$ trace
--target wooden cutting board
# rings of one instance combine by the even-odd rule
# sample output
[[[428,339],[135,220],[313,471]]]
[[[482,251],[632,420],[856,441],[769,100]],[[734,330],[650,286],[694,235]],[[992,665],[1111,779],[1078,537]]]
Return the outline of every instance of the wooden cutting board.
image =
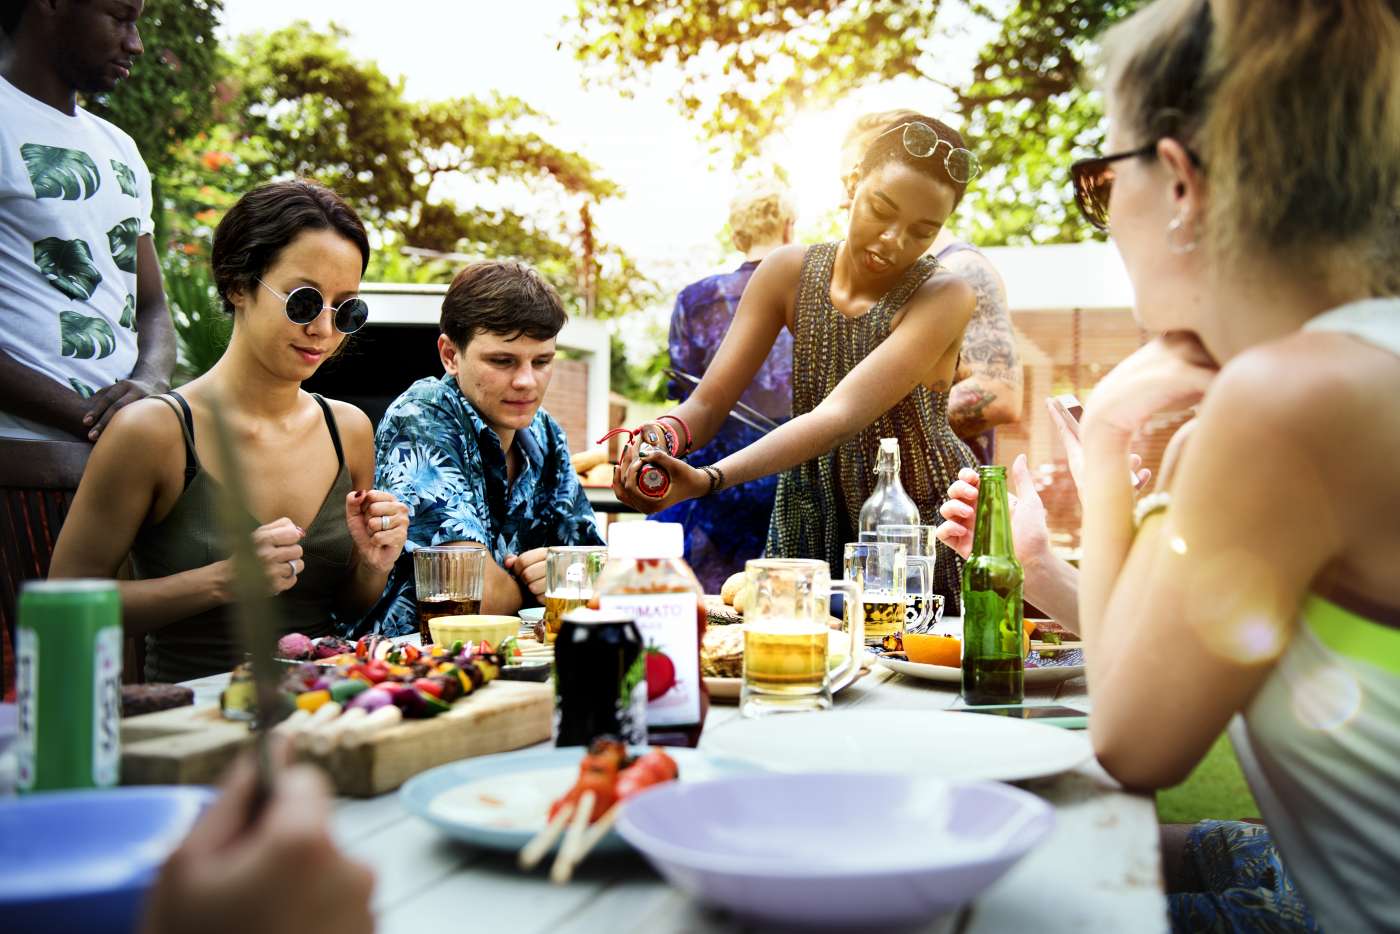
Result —
[[[368,797],[394,790],[413,775],[450,761],[522,748],[551,738],[554,696],[549,685],[498,679],[436,718],[405,721],[356,746],[335,748],[324,757],[305,753],[305,758],[326,768],[339,794]],[[122,784],[210,784],[216,782],[235,755],[253,740],[245,724],[224,720],[217,708],[184,707],[122,720]]]

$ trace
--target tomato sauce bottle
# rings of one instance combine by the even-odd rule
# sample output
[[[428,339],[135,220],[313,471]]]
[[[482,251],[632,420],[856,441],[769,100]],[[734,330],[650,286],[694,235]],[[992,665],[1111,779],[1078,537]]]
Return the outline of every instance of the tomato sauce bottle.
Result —
[[[598,607],[604,611],[631,613],[642,638],[647,678],[647,731],[650,744],[698,746],[710,699],[700,674],[700,647],[708,617],[700,600],[703,589],[683,557],[684,535],[681,524],[644,521],[625,521],[609,525],[608,561],[594,587]]]

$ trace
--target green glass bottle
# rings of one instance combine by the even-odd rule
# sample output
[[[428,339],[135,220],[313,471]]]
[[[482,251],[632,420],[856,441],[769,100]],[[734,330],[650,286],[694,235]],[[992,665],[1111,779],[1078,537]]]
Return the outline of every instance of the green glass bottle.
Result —
[[[1023,628],[1023,570],[1014,553],[1005,466],[979,466],[980,484],[972,550],[963,570],[961,591],[963,616],[962,667],[962,692],[966,705],[1020,704],[1024,697]]]

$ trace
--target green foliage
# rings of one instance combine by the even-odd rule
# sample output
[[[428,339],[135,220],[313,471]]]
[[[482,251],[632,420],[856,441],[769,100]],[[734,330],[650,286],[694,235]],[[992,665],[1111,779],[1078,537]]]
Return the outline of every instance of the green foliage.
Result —
[[[177,365],[172,383],[178,386],[205,372],[217,362],[227,347],[232,331],[232,320],[222,309],[207,264],[203,263],[186,264],[177,260],[166,264],[164,271],[164,287],[177,337]]]
[[[100,188],[100,175],[93,159],[84,151],[27,143],[21,146],[21,154],[37,199],[54,198],[68,200],[80,200],[91,198]]]
[[[171,162],[174,147],[206,125],[213,105],[219,61],[216,31],[224,0],[147,0],[138,25],[146,52],[134,62],[130,76],[111,93],[84,102],[88,109],[110,120],[131,135],[154,178],[162,176]]]
[[[667,400],[667,378],[664,371],[669,364],[669,355],[664,339],[657,338],[655,353],[646,354],[635,360],[628,357],[627,346],[617,331],[613,331],[610,338],[610,390],[631,400],[652,403],[661,403]]]
[[[734,0],[720,5],[707,0],[578,0],[572,43],[579,59],[593,66],[592,76],[623,88],[646,80],[655,65],[675,65],[682,77],[674,102],[684,114],[701,119],[705,132],[739,164],[757,154],[763,141],[799,110],[829,105],[856,87],[916,75],[941,84],[935,73],[942,38],[935,29],[935,15],[946,5],[934,0],[916,5],[899,0]],[[1091,58],[1093,36],[1140,4],[1142,0],[1021,0],[1001,19],[982,0],[958,0],[964,11],[999,24],[997,36],[981,50],[970,83],[954,91],[957,115],[987,169],[970,190],[961,210],[971,221],[969,234],[982,244],[1081,239],[1096,235],[1074,210],[1068,179],[1069,151],[1099,144],[1101,113],[1097,97],[1091,96],[1084,63]],[[890,109],[912,103],[892,99]]]
[[[115,334],[109,322],[100,317],[95,317],[64,309],[59,315],[62,356],[78,358],[104,358],[115,352]]]
[[[34,261],[40,272],[51,285],[68,297],[78,301],[84,301],[90,298],[103,277],[94,263],[91,250],[83,239],[65,240],[55,237],[49,237],[34,242]]]

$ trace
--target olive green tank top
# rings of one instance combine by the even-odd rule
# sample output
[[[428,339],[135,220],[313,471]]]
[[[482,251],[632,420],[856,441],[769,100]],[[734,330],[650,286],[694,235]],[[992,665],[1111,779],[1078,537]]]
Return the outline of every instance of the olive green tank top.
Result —
[[[180,420],[186,448],[185,489],[168,514],[158,522],[141,527],[130,553],[136,579],[160,578],[210,565],[229,556],[220,540],[219,507],[220,485],[201,467],[195,450],[193,416],[186,401],[174,392],[157,397],[170,406]],[[323,412],[339,465],[335,480],[301,541],[305,566],[293,587],[276,596],[287,631],[301,632],[313,637],[332,633],[335,623],[333,606],[351,566],[353,546],[344,516],[344,500],[352,488],[338,430],[328,404],[318,395],[313,395]],[[244,657],[228,606],[221,606],[170,624],[146,635],[145,679],[149,682],[178,682],[231,670]],[[261,523],[245,511],[243,520],[250,532]]]
[[[953,432],[947,418],[948,394],[921,385],[846,443],[783,473],[779,479],[766,550],[769,556],[825,559],[836,577],[842,572],[844,543],[858,541],[860,507],[873,491],[879,438],[898,437],[901,451],[901,481],[928,525],[942,522],[938,512],[960,468],[977,465],[969,448]],[[794,417],[812,411],[846,375],[891,334],[891,322],[915,291],[940,267],[935,257],[922,256],[868,312],[858,317],[843,316],[831,303],[830,290],[839,242],[810,246],[804,257],[796,301],[793,364]],[[959,613],[961,561],[949,548],[938,543],[934,591],[943,595],[949,613]]]

